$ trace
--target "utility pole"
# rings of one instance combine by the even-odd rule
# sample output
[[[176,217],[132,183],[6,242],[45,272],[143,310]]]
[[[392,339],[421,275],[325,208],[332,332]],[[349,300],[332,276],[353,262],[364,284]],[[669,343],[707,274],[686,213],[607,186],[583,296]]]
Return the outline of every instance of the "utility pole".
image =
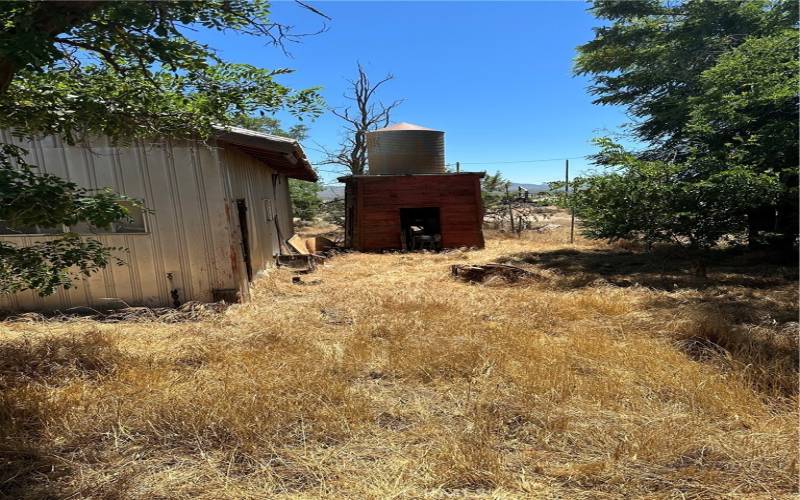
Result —
[[[569,159],[565,159],[565,193],[567,202],[570,204],[571,219],[570,226],[570,244],[574,244],[574,207],[572,207],[570,202],[569,187]]]
[[[460,162],[456,162],[456,173],[460,173]]]

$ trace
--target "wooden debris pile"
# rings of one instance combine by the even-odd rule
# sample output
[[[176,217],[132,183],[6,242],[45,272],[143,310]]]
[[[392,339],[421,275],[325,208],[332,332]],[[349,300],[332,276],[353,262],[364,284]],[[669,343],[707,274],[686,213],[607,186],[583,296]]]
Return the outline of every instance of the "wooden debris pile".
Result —
[[[277,265],[280,267],[287,267],[295,270],[296,273],[306,274],[315,271],[317,264],[323,263],[327,258],[337,253],[339,248],[334,241],[324,237],[319,236],[303,239],[299,235],[295,235],[285,241],[290,252],[282,254],[277,257]]]
[[[496,263],[482,264],[484,265],[462,264],[451,265],[451,273],[453,277],[464,281],[477,283],[484,282],[492,278],[500,279],[508,283],[517,282],[524,279],[534,278],[538,276],[531,272],[516,266]]]

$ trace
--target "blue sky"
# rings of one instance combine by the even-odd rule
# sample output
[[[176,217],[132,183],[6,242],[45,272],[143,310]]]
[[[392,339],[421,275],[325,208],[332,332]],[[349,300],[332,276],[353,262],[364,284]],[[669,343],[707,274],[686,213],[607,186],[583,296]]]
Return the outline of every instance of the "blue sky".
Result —
[[[586,89],[590,80],[571,74],[575,47],[593,38],[592,27],[599,24],[587,11],[586,2],[554,2],[309,2],[332,18],[327,31],[288,46],[290,56],[251,37],[202,31],[198,38],[218,49],[225,59],[271,68],[288,67],[297,71],[280,78],[281,83],[297,88],[320,86],[329,106],[345,106],[346,80],[356,75],[356,61],[360,61],[374,80],[390,72],[396,77],[379,94],[386,101],[402,98],[406,101],[393,113],[393,122],[405,121],[445,131],[447,163],[460,161],[464,170],[500,171],[514,182],[536,183],[563,178],[563,159],[593,153],[592,137],[616,133],[626,120],[624,109],[593,105]],[[312,143],[335,146],[341,135],[341,123],[328,112],[310,124],[310,139],[305,145],[312,163],[322,158]],[[315,31],[324,20],[292,2],[278,2],[273,5],[274,19],[306,32]],[[576,174],[591,167],[586,159],[571,159],[570,170]],[[559,158],[552,161],[525,163],[498,163]],[[323,172],[323,178],[328,182],[336,176]]]

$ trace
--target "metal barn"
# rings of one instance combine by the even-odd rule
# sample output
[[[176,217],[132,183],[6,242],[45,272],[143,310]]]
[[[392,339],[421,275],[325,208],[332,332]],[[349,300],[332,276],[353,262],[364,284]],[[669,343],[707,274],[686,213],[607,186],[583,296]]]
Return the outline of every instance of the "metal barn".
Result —
[[[405,250],[454,248],[459,247],[484,247],[484,240],[482,231],[483,213],[480,181],[484,172],[446,172],[444,158],[444,132],[430,129],[407,123],[401,123],[366,134],[370,175],[354,175],[338,178],[345,186],[345,245],[351,248],[363,251],[400,249]]]
[[[143,201],[148,211],[135,213],[132,222],[119,223],[104,231],[84,227],[32,228],[13,230],[0,224],[0,240],[26,245],[51,238],[53,234],[70,231],[91,235],[109,246],[127,248],[120,255],[128,265],[112,266],[78,282],[76,287],[42,298],[32,291],[0,296],[0,310],[63,310],[85,306],[103,309],[128,305],[162,306],[187,301],[244,300],[248,295],[248,285],[258,271],[273,266],[287,239],[293,235],[293,219],[287,179],[317,180],[316,176],[300,145],[294,140],[237,128],[219,129],[214,137],[205,143],[173,140],[138,141],[128,146],[115,146],[102,137],[81,146],[69,146],[55,136],[20,142],[7,132],[0,132],[3,142],[13,142],[28,150],[28,161],[45,172],[63,177],[87,188],[109,187],[115,191]]]

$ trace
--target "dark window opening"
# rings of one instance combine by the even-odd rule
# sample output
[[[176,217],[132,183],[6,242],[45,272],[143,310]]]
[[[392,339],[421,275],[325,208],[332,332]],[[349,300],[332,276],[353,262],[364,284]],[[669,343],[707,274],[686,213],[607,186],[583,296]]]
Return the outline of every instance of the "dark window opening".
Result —
[[[0,235],[21,235],[19,236],[51,235],[60,234],[65,232],[65,227],[61,225],[52,227],[40,226],[40,225],[21,227],[13,227],[7,224],[4,220],[0,220]]]
[[[424,208],[400,208],[402,247],[407,250],[437,250],[441,249],[441,234],[440,211],[439,207],[428,207]]]
[[[94,226],[87,221],[83,221],[69,227],[69,231],[84,235],[99,235],[115,233],[118,234],[144,234],[148,232],[148,228],[145,222],[145,215],[142,207],[133,204],[127,201],[123,201],[119,204],[125,206],[128,212],[128,216],[126,218],[113,222],[107,227],[103,228]]]

